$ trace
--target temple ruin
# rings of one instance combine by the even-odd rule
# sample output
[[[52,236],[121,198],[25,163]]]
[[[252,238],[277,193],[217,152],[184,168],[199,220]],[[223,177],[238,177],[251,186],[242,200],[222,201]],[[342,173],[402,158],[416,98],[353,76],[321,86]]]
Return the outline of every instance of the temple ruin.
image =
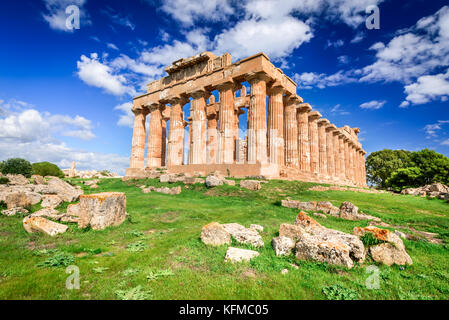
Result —
[[[165,69],[168,76],[147,84],[147,93],[134,98],[132,110],[135,116],[131,150],[130,167],[125,174],[129,177],[143,177],[156,168],[165,167],[171,173],[207,174],[216,171],[235,177],[256,176],[358,186],[366,186],[365,155],[357,136],[361,130],[347,126],[337,128],[296,94],[297,84],[273,65],[263,52],[233,63],[229,54],[217,56],[207,51],[192,57],[178,60]],[[247,117],[245,137],[239,136],[239,117],[245,113]],[[185,117],[183,107],[190,102],[190,117]],[[145,146],[146,134],[149,135],[145,162]],[[145,127],[147,115],[149,119],[148,134]],[[189,142],[185,144],[186,134]],[[250,86],[249,92],[245,84]]]

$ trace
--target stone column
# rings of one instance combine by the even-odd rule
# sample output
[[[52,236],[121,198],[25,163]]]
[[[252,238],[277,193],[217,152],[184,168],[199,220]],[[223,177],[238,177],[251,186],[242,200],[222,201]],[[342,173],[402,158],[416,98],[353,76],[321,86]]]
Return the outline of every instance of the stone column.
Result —
[[[208,93],[203,90],[198,90],[190,93],[193,99],[191,102],[191,115],[192,121],[190,127],[192,143],[191,144],[191,160],[190,164],[206,164],[206,149],[207,129],[206,106],[206,97]]]
[[[355,184],[355,179],[354,162],[354,146],[352,141],[350,139],[348,142],[348,146],[349,164],[349,180]]]
[[[297,139],[299,155],[299,169],[304,172],[311,172],[310,159],[310,151],[309,128],[309,119],[308,117],[309,113],[312,109],[308,102],[300,105],[297,111],[298,139]]]
[[[357,177],[357,181],[359,186],[363,186],[363,177],[362,166],[363,156],[361,152],[361,148],[360,150],[359,146],[356,150],[357,160],[357,173],[358,173]]]
[[[268,131],[269,157],[270,163],[281,165],[284,165],[284,119],[283,96],[283,87],[276,84],[271,87],[269,91],[268,126]]]
[[[161,122],[162,131],[161,142],[161,166],[166,166],[167,162],[166,158],[167,150],[166,152],[167,146],[167,137],[166,133],[167,125],[167,120],[163,118]]]
[[[145,144],[145,123],[148,112],[146,109],[132,109],[135,116],[133,129],[132,146],[130,160],[130,168],[139,168],[144,169]]]
[[[338,129],[335,127],[335,131],[333,131],[333,140],[334,160],[334,170],[335,172],[333,178],[338,181],[341,177],[341,170],[340,151],[340,142],[339,137],[340,133]]]
[[[184,139],[184,116],[182,108],[187,101],[183,98],[177,97],[171,99],[170,102],[171,106],[170,115],[169,132],[168,147],[167,166],[182,165],[183,163]]]
[[[361,151],[362,155],[361,167],[362,171],[362,185],[365,186],[366,186],[367,182],[366,181],[366,161],[365,157],[366,153],[364,150]]]
[[[323,177],[327,177],[328,175],[328,163],[327,150],[327,146],[326,127],[330,124],[329,120],[323,118],[318,120],[318,138],[319,160],[319,172]]]
[[[149,168],[156,168],[162,166],[162,119],[161,106],[158,104],[154,104],[149,107],[150,113],[149,127],[148,138],[147,157],[147,161],[146,166]]]
[[[285,152],[284,150],[285,165],[289,167],[293,167],[297,168],[299,164],[298,149],[298,132],[296,115],[297,113],[297,100],[295,96],[285,97],[284,126],[284,130]]]
[[[314,174],[318,174],[319,170],[319,158],[318,135],[318,120],[321,116],[320,112],[315,111],[308,114],[309,124],[309,129],[310,151],[310,171]]]
[[[346,180],[350,181],[351,180],[350,165],[349,145],[349,139],[345,136],[343,136],[344,160],[345,176]]]
[[[326,127],[326,144],[327,166],[327,172],[328,176],[332,179],[336,176],[335,163],[335,159],[334,138],[334,133],[336,129],[337,128],[333,125],[331,124]]]
[[[210,116],[209,116],[208,120],[207,139],[206,150],[207,148],[207,164],[213,164],[217,163],[217,149],[218,145],[217,141],[218,137],[217,126],[217,116],[218,115],[214,114]]]
[[[219,95],[219,138],[220,138],[218,159],[219,163],[224,164],[233,164],[234,152],[235,141],[233,141],[234,137],[234,131],[235,123],[234,106],[234,83],[230,81],[218,85]]]
[[[252,164],[259,163],[267,163],[267,125],[266,84],[269,79],[262,73],[249,75],[248,80],[251,86],[250,103],[248,114],[249,121],[248,126],[248,163]]]
[[[339,167],[340,171],[338,172],[340,173],[339,175],[341,182],[345,182],[346,178],[345,155],[345,145],[344,141],[345,135],[340,132],[338,137],[339,145],[339,149],[338,153],[340,165]]]

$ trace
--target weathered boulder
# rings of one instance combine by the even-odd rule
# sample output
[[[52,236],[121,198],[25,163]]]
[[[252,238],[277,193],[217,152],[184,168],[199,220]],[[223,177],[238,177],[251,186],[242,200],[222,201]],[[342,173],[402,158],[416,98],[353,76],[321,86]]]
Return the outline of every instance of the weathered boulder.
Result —
[[[37,185],[41,184],[42,185],[46,183],[46,181],[43,176],[37,175],[32,175],[33,183]]]
[[[300,202],[296,200],[292,200],[288,198],[286,199],[281,201],[281,205],[284,207],[291,208],[299,208],[299,204]]]
[[[220,224],[216,222],[212,222],[202,227],[201,238],[202,242],[207,245],[218,246],[231,243],[231,237],[230,233],[226,231],[224,227]]]
[[[80,198],[79,220],[78,224],[79,228],[85,228],[90,225],[93,230],[101,230],[109,226],[119,226],[126,218],[126,197],[124,193],[120,192],[105,192],[107,193],[102,193],[87,195],[81,195]]]
[[[260,247],[265,246],[261,236],[255,230],[247,228],[239,224],[235,223],[231,223],[229,224],[224,224],[223,226],[226,231],[239,243],[249,244],[255,247]]]
[[[194,177],[187,177],[184,179],[184,183],[189,185],[196,184],[204,184],[205,182],[205,180],[200,178]]]
[[[17,192],[13,192],[7,193],[4,200],[6,204],[8,209],[14,208],[16,207],[27,208],[31,205],[31,201],[30,200],[27,196],[25,192],[19,191]]]
[[[80,207],[79,203],[77,204],[69,204],[66,211],[67,214],[73,216],[79,216],[80,212]]]
[[[263,232],[264,228],[263,226],[256,224],[251,224],[250,227],[250,229],[252,229],[258,232]]]
[[[380,219],[376,217],[368,215],[361,213],[358,212],[358,207],[353,204],[350,202],[343,202],[340,207],[339,212],[339,217],[348,220],[356,221],[363,220],[369,220],[380,221]]]
[[[19,207],[15,207],[10,209],[2,210],[2,214],[8,216],[13,216],[17,214],[18,213],[28,213],[28,210]]]
[[[57,194],[63,201],[68,202],[73,202],[78,200],[81,194],[83,194],[83,191],[79,189],[56,177],[51,177],[49,181],[48,182],[48,186],[49,190],[51,190],[53,194]]]
[[[309,202],[300,202],[298,206],[298,209],[306,211],[313,211],[317,210],[317,202],[315,201],[311,201]]]
[[[175,187],[171,188],[165,187],[158,188],[151,186],[150,186],[147,188],[146,189],[143,185],[142,192],[145,193],[149,193],[152,191],[165,194],[175,195],[180,194],[182,190],[180,186]]]
[[[205,180],[206,185],[208,188],[223,185],[223,180],[225,179],[220,179],[220,178],[214,175],[210,175],[206,177],[206,182]]]
[[[243,188],[254,191],[256,191],[261,189],[261,182],[256,180],[241,180],[240,183],[240,187]]]
[[[288,237],[280,236],[272,239],[272,245],[274,249],[277,256],[289,255],[292,251],[292,250],[295,246],[295,241]]]
[[[317,203],[317,210],[320,211],[321,211],[327,214],[335,216],[338,216],[340,209],[332,204],[331,202],[327,201],[322,201]]]
[[[168,174],[162,174],[159,179],[160,179],[160,182],[163,183],[168,183],[170,179],[170,175]]]
[[[258,256],[259,252],[251,250],[242,249],[238,248],[231,247],[226,251],[225,261],[238,262],[245,261],[249,261],[253,258]]]
[[[68,227],[65,225],[51,221],[42,217],[30,215],[30,216],[23,218],[23,225],[25,229],[28,233],[41,232],[51,236],[54,236],[58,234],[66,232]]]
[[[44,208],[54,208],[58,206],[63,202],[61,198],[57,195],[45,195],[43,198],[41,205]]]
[[[230,186],[235,186],[235,181],[233,180],[229,180],[225,179],[224,178],[223,183]]]
[[[402,265],[412,265],[412,260],[406,251],[402,239],[396,234],[386,229],[381,229],[373,226],[369,226],[364,228],[358,227],[354,228],[354,234],[361,237],[367,233],[371,233],[376,239],[385,242],[375,245],[369,247],[369,252],[374,261],[390,266],[393,264]]]
[[[6,176],[9,180],[8,184],[11,185],[26,185],[30,183],[28,179],[24,176],[20,174],[7,174]]]
[[[89,186],[96,185],[99,181],[96,179],[92,179],[94,180],[90,180],[84,181],[84,185]]]

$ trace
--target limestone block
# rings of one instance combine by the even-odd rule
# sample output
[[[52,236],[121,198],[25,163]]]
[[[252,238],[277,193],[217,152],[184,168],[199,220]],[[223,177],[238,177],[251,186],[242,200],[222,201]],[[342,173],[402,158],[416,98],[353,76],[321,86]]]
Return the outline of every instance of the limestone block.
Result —
[[[265,246],[261,236],[255,230],[247,228],[239,224],[235,223],[231,223],[229,224],[224,224],[223,226],[226,231],[231,234],[231,235],[237,242],[245,244],[249,244],[255,247],[260,247]]]
[[[83,194],[83,191],[79,189],[56,177],[51,177],[49,181],[48,180],[48,185],[49,189],[54,190],[54,191],[63,201],[68,202],[73,202],[78,200],[81,194]]]
[[[39,175],[32,175],[33,183],[37,185],[41,184],[45,184],[46,182],[44,178],[45,177],[43,177]]]
[[[24,176],[20,174],[7,174],[6,176],[9,180],[9,185],[25,185],[29,184],[29,180]]]
[[[42,217],[36,216],[30,216],[23,218],[23,225],[25,229],[28,233],[41,232],[51,236],[54,236],[58,234],[66,232],[68,227],[65,225],[51,221]]]
[[[317,202],[313,201],[309,201],[311,202],[300,202],[298,206],[298,209],[308,211],[313,211],[317,210]]]
[[[250,229],[252,229],[259,232],[263,232],[264,228],[263,226],[256,224],[251,224],[250,227]]]
[[[241,180],[240,183],[240,187],[243,188],[250,190],[256,191],[261,189],[261,185],[260,181],[254,180]]]
[[[281,201],[281,205],[284,207],[291,208],[298,208],[300,202],[296,200],[286,199]]]
[[[202,242],[207,245],[218,246],[231,243],[231,234],[226,231],[222,225],[216,222],[213,222],[202,227],[201,238]]]
[[[15,207],[10,209],[2,210],[2,214],[8,216],[13,216],[17,214],[18,213],[28,213],[28,210],[19,207]]]
[[[223,183],[230,186],[235,186],[235,181],[233,180],[229,180],[225,179],[224,178]]]
[[[62,199],[57,195],[45,195],[43,198],[41,205],[44,208],[54,208],[58,206],[62,203]]]
[[[79,216],[80,214],[80,205],[79,203],[77,204],[72,204],[68,205],[67,210],[67,214],[73,216]]]
[[[206,179],[206,181],[205,182],[207,187],[214,187],[218,186],[223,185],[223,180],[225,179],[220,179],[220,178],[214,175],[209,175]]]
[[[25,192],[17,191],[19,192],[13,192],[9,193],[5,196],[5,200],[4,200],[6,204],[8,209],[14,208],[17,207],[26,208],[30,206],[31,202],[29,198],[27,197]]]
[[[317,206],[317,210],[320,211],[324,212],[324,213],[336,216],[338,216],[340,210],[339,209],[339,208],[333,205],[328,201],[321,201],[323,202],[318,202]]]
[[[292,250],[295,246],[295,242],[291,238],[282,236],[280,236],[272,239],[272,245],[274,249],[277,256],[289,255],[292,251]]]
[[[245,261],[249,261],[255,257],[259,256],[259,252],[251,250],[242,249],[238,248],[231,247],[226,251],[225,261],[238,262]]]
[[[105,192],[107,193],[102,193],[87,195],[81,195],[80,200],[79,220],[78,225],[81,228],[85,228],[90,225],[93,230],[101,230],[109,226],[118,226],[126,219],[126,197],[124,193],[118,192]]]

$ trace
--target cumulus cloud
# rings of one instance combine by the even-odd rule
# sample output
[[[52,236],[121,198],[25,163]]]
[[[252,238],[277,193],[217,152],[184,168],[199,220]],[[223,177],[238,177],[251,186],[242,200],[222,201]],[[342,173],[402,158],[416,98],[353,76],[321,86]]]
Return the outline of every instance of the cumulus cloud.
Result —
[[[67,28],[66,23],[68,16],[66,12],[66,9],[68,6],[75,5],[80,9],[80,23],[87,25],[91,23],[88,15],[84,7],[87,0],[44,0],[46,12],[42,14],[43,19],[49,24],[50,28],[60,31],[68,32],[72,32],[75,30]]]
[[[132,102],[128,102],[116,106],[115,108],[114,106],[114,110],[118,110],[122,112],[119,119],[117,123],[117,125],[122,126],[133,128],[134,119],[134,115],[131,110],[132,106]]]
[[[405,92],[407,95],[406,99],[401,103],[401,107],[406,107],[412,104],[424,104],[434,100],[438,99],[442,101],[447,101],[449,94],[449,70],[445,74],[429,75],[419,77],[416,82],[409,85],[405,86]]]
[[[105,63],[100,62],[97,53],[91,53],[90,58],[84,55],[81,56],[81,60],[77,62],[78,74],[79,78],[84,81],[88,85],[104,89],[105,91],[114,95],[120,96],[126,93],[133,95],[135,94],[135,90],[131,87],[127,85],[127,80],[123,75],[115,74],[113,69]]]
[[[300,88],[305,89],[311,89],[315,87],[322,89],[328,87],[332,87],[350,83],[357,82],[358,80],[355,73],[351,70],[347,71],[341,70],[336,73],[331,75],[327,75],[323,73],[320,74],[312,72],[305,72],[301,74],[294,74],[292,78],[297,83]]]
[[[426,133],[427,138],[432,138],[438,137],[438,132],[442,130],[442,126],[449,123],[449,120],[439,120],[438,122],[433,124],[429,124],[424,127],[424,130]]]
[[[360,108],[364,109],[375,110],[381,109],[386,103],[386,101],[382,101],[372,100],[374,101],[367,102],[360,105]]]

